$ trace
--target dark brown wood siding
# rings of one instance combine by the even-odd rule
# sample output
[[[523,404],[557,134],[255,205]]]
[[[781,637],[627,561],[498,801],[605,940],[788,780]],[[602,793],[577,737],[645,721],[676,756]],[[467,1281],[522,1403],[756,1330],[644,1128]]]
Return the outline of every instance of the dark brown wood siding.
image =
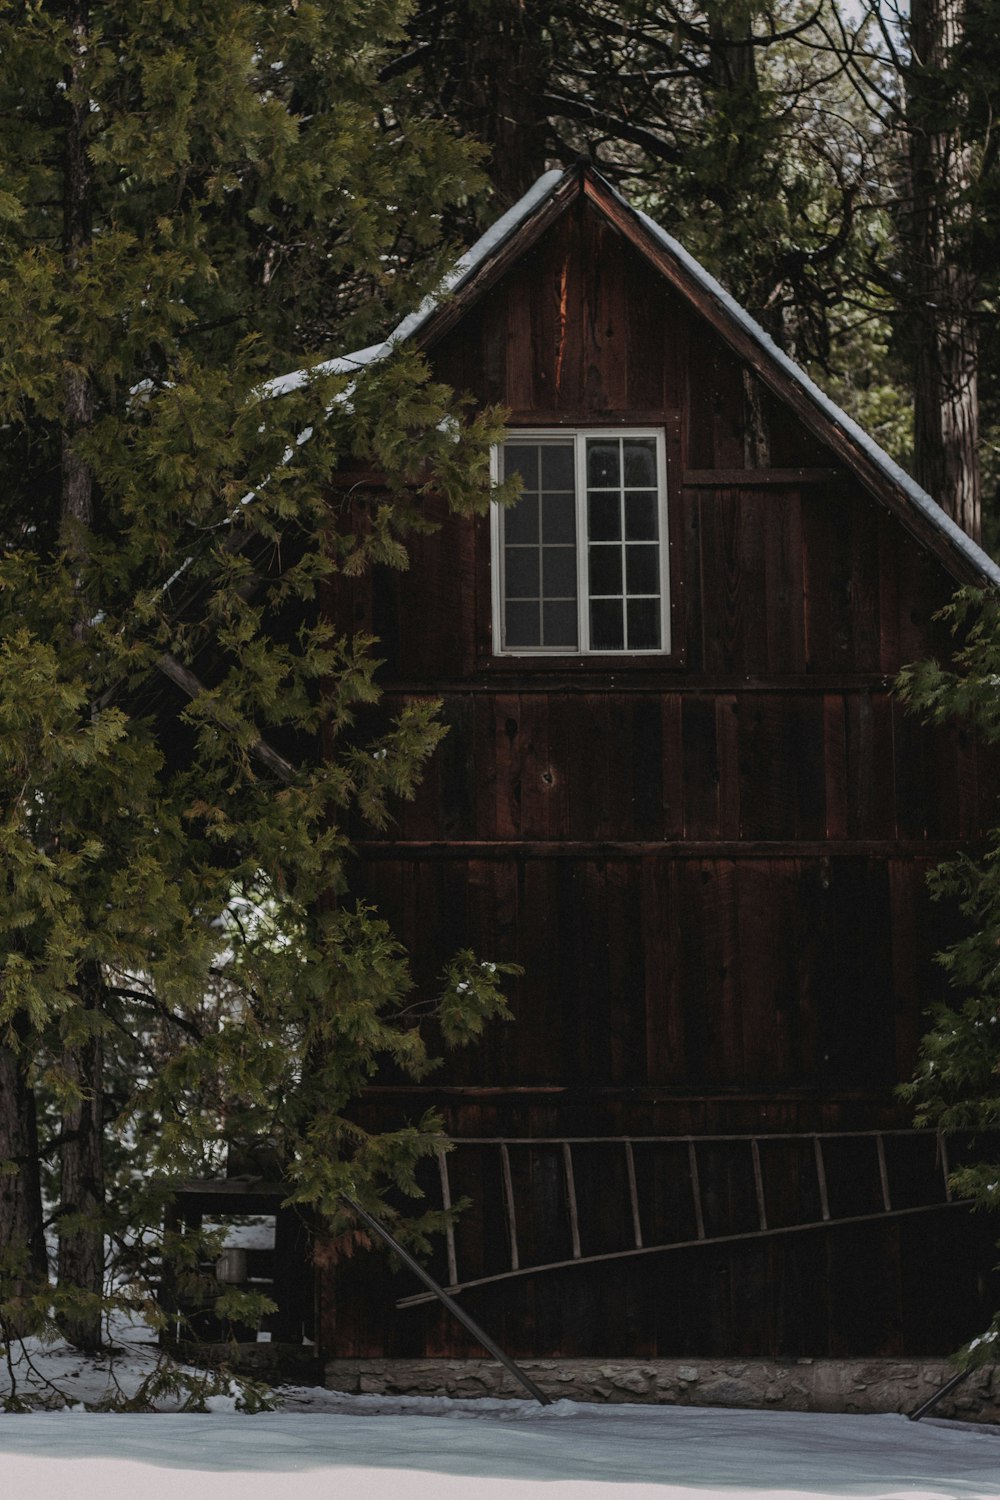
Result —
[[[945,855],[982,837],[994,819],[995,768],[965,729],[927,730],[903,712],[891,684],[903,663],[950,647],[935,614],[954,591],[948,570],[764,389],[707,324],[583,197],[429,351],[435,373],[478,401],[505,404],[513,426],[659,425],[667,434],[674,651],[666,658],[504,658],[491,655],[489,523],[427,510],[440,529],[413,541],[408,572],[343,582],[336,604],[345,624],[370,625],[381,639],[385,714],[417,696],[441,697],[448,736],[387,836],[356,827],[358,893],[380,906],[412,953],[418,986],[428,990],[454,948],[524,965],[510,992],[514,1023],[496,1026],[419,1088],[385,1074],[362,1107],[369,1124],[402,1123],[434,1105],[455,1139],[697,1136],[703,1145],[704,1218],[733,1233],[763,1208],[745,1154],[707,1137],[888,1130],[908,1123],[893,1088],[912,1068],[924,1010],[947,990],[933,954],[955,933],[955,913],[928,900],[926,872]],[[910,1220],[859,1223],[739,1244],[701,1245],[641,1261],[584,1265],[469,1292],[474,1312],[518,1354],[634,1354],[943,1352],[973,1331],[985,1308],[986,1234],[946,1205]],[[325,1336],[329,1353],[468,1353],[462,1334],[425,1307],[394,1312],[392,1298],[407,1291],[371,1260],[341,1270]],[[473,1199],[456,1232],[464,1265],[485,1276],[511,1251],[496,1149],[472,1144],[455,1151],[455,1191]],[[529,1258],[569,1255],[558,1147],[511,1148],[508,1165]],[[615,1249],[627,1218],[622,1159],[589,1146],[578,1165],[579,1212],[595,1254]],[[769,1224],[811,1212],[800,1138],[770,1146],[762,1170]],[[667,1146],[635,1157],[643,1211],[662,1234],[685,1221]],[[830,1153],[830,1194],[861,1214],[877,1185],[868,1142]],[[904,1167],[890,1163],[897,1200],[915,1205],[922,1166]]]

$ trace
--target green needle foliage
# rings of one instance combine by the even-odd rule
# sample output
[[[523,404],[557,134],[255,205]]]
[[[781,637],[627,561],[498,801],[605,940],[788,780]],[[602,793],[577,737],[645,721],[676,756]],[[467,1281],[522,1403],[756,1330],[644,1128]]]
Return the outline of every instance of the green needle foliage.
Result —
[[[433,1065],[419,1026],[433,1015],[446,1043],[466,1042],[504,1009],[497,968],[459,954],[434,994],[415,993],[404,955],[377,913],[351,901],[345,820],[352,809],[379,825],[411,790],[443,731],[431,710],[412,708],[368,746],[355,715],[378,699],[376,642],[335,632],[327,607],[341,574],[379,565],[401,566],[428,487],[462,510],[486,506],[495,414],[468,420],[413,352],[275,388],[268,379],[376,341],[438,282],[452,249],[441,237],[442,215],[479,183],[470,153],[447,128],[409,117],[407,94],[377,79],[384,48],[400,36],[406,8],[395,0],[64,0],[0,0],[0,1093],[0,1319],[8,1330],[37,1327],[54,1307],[64,1329],[85,1348],[101,1341],[104,1243],[120,1251],[119,1300],[144,1303],[144,1245],[166,1255],[161,1206],[176,1180],[221,1171],[226,1143],[268,1139],[290,1176],[290,1193],[347,1234],[341,1191],[375,1208],[389,1185],[415,1195],[415,1163],[440,1143],[435,1119],[375,1140],[350,1121],[350,1103],[386,1058],[417,1077]],[[350,533],[330,495],[329,478],[346,463],[381,476],[365,536]],[[59,1288],[52,1292],[41,1233],[44,1216],[59,1242]]]
[[[902,1089],[903,1096],[916,1107],[916,1124],[972,1134],[984,1159],[963,1166],[952,1177],[953,1188],[982,1211],[1000,1211],[1000,1000],[1000,829],[992,831],[988,852],[978,859],[964,853],[940,866],[931,876],[932,895],[957,902],[967,922],[967,935],[938,957],[962,998],[955,1005],[939,1004],[930,1014],[931,1025],[921,1044],[919,1063],[913,1080]],[[960,643],[952,667],[930,660],[906,668],[897,684],[904,701],[928,722],[941,724],[956,717],[975,726],[988,744],[1000,742],[1000,602],[994,594],[968,588],[961,590],[944,614]],[[963,1355],[971,1363],[982,1363],[1000,1358],[1000,1312],[989,1329],[970,1343]]]

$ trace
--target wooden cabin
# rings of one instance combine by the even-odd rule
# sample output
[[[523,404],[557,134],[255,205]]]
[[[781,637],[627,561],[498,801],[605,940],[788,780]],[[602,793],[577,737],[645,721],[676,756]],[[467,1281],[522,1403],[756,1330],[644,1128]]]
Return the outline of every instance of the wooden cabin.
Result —
[[[955,932],[955,915],[929,901],[924,876],[939,861],[980,838],[992,819],[997,778],[976,738],[960,727],[933,732],[905,713],[891,689],[900,666],[950,647],[935,614],[962,582],[1000,584],[995,564],[797,369],[677,243],[588,168],[548,174],[464,260],[446,299],[403,325],[441,380],[510,412],[498,470],[522,475],[521,501],[477,520],[438,515],[439,530],[413,540],[410,570],[345,584],[344,621],[380,637],[386,709],[425,695],[442,699],[449,735],[388,837],[357,829],[358,890],[388,917],[428,986],[457,947],[524,966],[510,993],[514,1016],[418,1086],[386,1076],[367,1092],[362,1119],[386,1127],[439,1110],[455,1148],[427,1173],[431,1202],[469,1200],[433,1268],[513,1356],[829,1356],[945,1353],[984,1326],[998,1290],[990,1281],[995,1229],[947,1198],[948,1144],[913,1130],[893,1088],[912,1071],[926,1007],[946,989],[933,955]],[[373,1255],[340,1263],[321,1280],[320,1340],[327,1356],[477,1355],[478,1348],[421,1289]]]

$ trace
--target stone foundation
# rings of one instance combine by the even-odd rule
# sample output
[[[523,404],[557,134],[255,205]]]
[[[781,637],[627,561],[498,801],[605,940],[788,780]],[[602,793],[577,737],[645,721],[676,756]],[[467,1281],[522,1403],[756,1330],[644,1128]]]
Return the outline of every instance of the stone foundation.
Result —
[[[600,1403],[632,1402],[850,1413],[911,1413],[957,1373],[947,1360],[873,1358],[862,1360],[619,1360],[583,1359],[519,1361],[520,1366],[551,1398]],[[525,1391],[500,1365],[486,1359],[334,1359],[325,1366],[325,1386],[341,1392],[415,1396],[524,1398]],[[1000,1366],[987,1366],[973,1373],[934,1409],[933,1415],[1000,1424]]]

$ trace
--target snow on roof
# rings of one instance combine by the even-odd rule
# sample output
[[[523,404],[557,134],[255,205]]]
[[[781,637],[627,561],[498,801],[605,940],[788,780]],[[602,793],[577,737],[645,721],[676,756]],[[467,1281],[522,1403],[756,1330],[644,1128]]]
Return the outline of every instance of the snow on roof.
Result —
[[[394,347],[413,337],[434,313],[445,298],[459,288],[521,225],[550,195],[567,174],[557,168],[543,174],[521,199],[497,220],[456,263],[433,294],[426,297],[416,311],[407,315],[382,342],[352,353],[320,362],[313,366],[291,372],[268,381],[261,389],[264,396],[279,396],[300,388],[311,378],[327,375],[355,374],[361,369],[386,357]]]
[[[352,376],[389,355],[393,348],[415,335],[437,309],[443,299],[456,290],[493,254],[550,195],[567,174],[556,169],[544,173],[520,200],[494,223],[456,263],[434,294],[426,297],[417,310],[405,317],[383,341],[348,354],[327,359],[268,380],[258,388],[262,399],[276,398],[303,388],[312,379],[333,375]],[[181,578],[193,561],[193,556],[187,556],[161,588],[164,594]],[[267,482],[268,475],[257,487],[243,496],[236,509],[222,524],[229,524]],[[313,429],[308,427],[296,437],[296,446],[300,446],[312,436]],[[333,400],[340,403],[350,400],[352,388],[351,384]],[[288,446],[280,463],[288,464],[295,450]]]
[[[265,397],[278,397],[302,388],[310,379],[325,375],[353,375],[370,363],[384,356],[389,349],[385,341],[350,354],[322,361],[312,366],[302,368],[271,379],[264,383],[260,389],[260,394]]]
[[[651,217],[635,207],[603,177],[603,186],[626,208],[704,291],[714,298],[730,321],[738,325],[799,388],[825,417],[837,426],[872,463],[984,578],[1000,588],[1000,567],[876,441],[826,395],[804,371],[780,349],[760,325],[682,245]],[[446,297],[460,288],[522,225],[535,214],[574,170],[553,169],[541,175],[529,190],[479,238],[459,260],[434,294],[426,297],[417,310],[403,319],[382,343],[275,378],[261,388],[264,395],[277,396],[302,387],[312,377],[333,374],[353,374],[387,356],[394,347],[418,334]]]
[[[730,319],[741,327],[833,423],[843,431],[938,529],[993,583],[1000,586],[1000,568],[908,473],[902,469],[860,425],[831,400],[815,383],[773,340],[761,326],[683,246],[649,215],[633,206],[613,185],[602,179],[606,188],[684,268],[695,281],[719,303]]]
[[[740,325],[766,353],[771,361],[782,369],[826,416],[861,448],[886,477],[900,489],[914,506],[927,517],[976,568],[995,585],[1000,586],[1000,567],[909,474],[886,453],[870,434],[830,399],[801,368],[780,349],[761,326],[681,244],[648,215],[636,209],[610,184],[606,184],[610,192],[633,213],[650,233],[725,310],[730,319]]]
[[[444,297],[458,289],[551,195],[569,173],[554,168],[540,176],[532,187],[476,241],[472,247],[463,255],[435,293],[424,300],[419,309],[402,320],[386,342],[391,346],[412,337],[428,320]]]

